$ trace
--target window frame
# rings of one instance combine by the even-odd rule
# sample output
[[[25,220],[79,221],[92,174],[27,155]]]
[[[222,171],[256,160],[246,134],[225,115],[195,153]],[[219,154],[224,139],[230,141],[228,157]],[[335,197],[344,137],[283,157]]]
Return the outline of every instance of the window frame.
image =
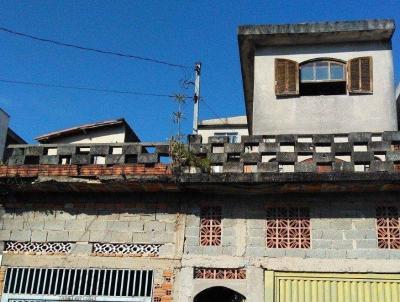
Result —
[[[299,83],[315,83],[334,82],[347,82],[347,64],[344,62],[338,60],[332,59],[313,59],[315,60],[308,61],[302,62],[304,63],[299,64]],[[316,64],[321,62],[325,62],[328,63],[328,75],[329,79],[319,80],[316,79],[316,75],[317,67],[316,69]],[[338,64],[342,66],[343,70],[343,79],[331,79],[331,64]],[[315,79],[311,80],[302,80],[302,71],[303,67],[312,64],[313,64],[313,78],[315,78]]]
[[[237,132],[231,131],[233,132],[224,132],[220,131],[222,132],[216,132],[215,131],[214,136],[224,137],[228,137],[228,142],[231,143],[238,143],[239,139],[239,133]]]

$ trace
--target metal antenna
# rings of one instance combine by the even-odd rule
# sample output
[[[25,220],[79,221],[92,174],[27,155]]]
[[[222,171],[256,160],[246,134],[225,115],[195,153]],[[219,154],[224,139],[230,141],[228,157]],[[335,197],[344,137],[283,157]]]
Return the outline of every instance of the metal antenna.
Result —
[[[194,93],[193,99],[194,101],[193,122],[193,133],[196,134],[198,133],[198,123],[199,111],[200,91],[200,83],[201,63],[199,63],[201,62],[195,63],[195,74]]]
[[[176,94],[175,96],[175,100],[178,104],[178,111],[174,112],[173,113],[173,122],[177,124],[177,135],[175,139],[180,142],[182,141],[183,135],[181,129],[181,123],[183,118],[184,120],[184,115],[182,110],[182,106],[185,104],[185,100],[186,98],[184,95],[180,94]]]

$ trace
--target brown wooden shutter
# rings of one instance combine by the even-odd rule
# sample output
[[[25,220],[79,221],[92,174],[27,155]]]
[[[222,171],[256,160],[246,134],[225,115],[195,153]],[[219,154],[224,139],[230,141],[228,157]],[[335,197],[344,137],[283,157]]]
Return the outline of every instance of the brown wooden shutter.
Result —
[[[299,66],[297,62],[291,60],[283,59],[275,59],[275,92],[277,96],[282,96],[299,95]]]
[[[348,66],[348,87],[349,93],[367,94],[373,92],[373,66],[372,57],[359,57],[353,59],[349,61]]]

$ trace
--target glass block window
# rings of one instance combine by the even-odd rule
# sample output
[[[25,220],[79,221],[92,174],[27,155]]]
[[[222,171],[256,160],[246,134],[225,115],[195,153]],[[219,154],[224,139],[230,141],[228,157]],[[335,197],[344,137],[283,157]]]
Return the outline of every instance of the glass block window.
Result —
[[[224,269],[226,268],[200,268],[196,267],[195,269],[194,267],[194,278],[197,279],[214,279],[241,280],[246,279],[246,270],[244,269],[230,268]]]
[[[267,248],[310,248],[311,243],[310,228],[310,217],[308,208],[288,208],[280,207],[278,208],[267,208],[266,231],[266,242]]]
[[[395,207],[378,207],[376,211],[377,219],[377,227],[378,247],[386,249],[400,249],[400,221],[398,213],[398,209]]]
[[[205,246],[217,246],[221,245],[222,225],[222,211],[221,207],[217,206],[218,207],[205,207],[201,208],[200,227],[200,245]]]

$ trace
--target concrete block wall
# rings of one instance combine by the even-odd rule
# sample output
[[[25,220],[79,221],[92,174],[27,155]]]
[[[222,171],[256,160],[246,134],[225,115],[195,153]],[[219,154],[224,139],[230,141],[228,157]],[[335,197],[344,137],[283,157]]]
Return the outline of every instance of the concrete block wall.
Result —
[[[75,243],[71,253],[83,253],[90,256],[93,242],[110,243],[127,243],[160,244],[160,257],[172,257],[175,253],[176,232],[175,232],[178,214],[177,202],[160,202],[156,199],[149,200],[140,196],[135,197],[121,196],[116,202],[114,197],[105,195],[101,196],[83,196],[85,195],[67,197],[58,195],[38,196],[29,196],[19,197],[12,201],[4,203],[0,216],[0,241],[65,242]]]
[[[376,207],[384,205],[399,207],[400,205],[395,194],[388,193],[366,194],[348,194],[279,195],[244,197],[229,195],[212,196],[202,198],[208,200],[207,205],[221,205],[223,217],[222,224],[222,246],[201,246],[199,241],[200,209],[205,201],[200,201],[201,197],[190,206],[186,222],[185,256],[241,256],[253,258],[269,258],[292,257],[324,259],[400,259],[400,250],[378,248],[376,221]],[[311,233],[311,247],[306,249],[290,248],[266,248],[266,206],[275,207],[305,207],[310,209]]]
[[[261,213],[254,209],[253,213],[249,212],[249,216],[257,217],[247,222],[248,242],[246,255],[261,257],[284,257],[352,259],[400,259],[400,250],[391,250],[378,248],[376,221],[376,207],[384,205],[400,206],[394,195],[386,194],[353,194],[320,195],[298,196],[282,198],[277,202],[271,198],[265,201],[261,201],[258,208],[263,209],[267,205],[306,207],[310,209],[311,234],[311,247],[307,249],[293,249],[265,248],[266,229],[265,218],[258,214]]]
[[[245,228],[245,220],[238,218],[243,207],[239,206],[233,208],[228,206],[227,205],[228,201],[216,200],[209,200],[207,201],[201,201],[188,204],[188,210],[186,219],[185,240],[185,247],[184,254],[191,255],[199,255],[220,256],[224,255],[235,256],[239,256],[243,254],[244,247],[243,236],[237,236],[242,233]],[[200,210],[202,206],[221,206],[223,219],[222,224],[222,242],[220,246],[202,246],[200,243]]]
[[[184,194],[176,195],[161,194],[97,195],[84,194],[67,196],[58,194],[16,196],[5,202],[0,210],[0,241],[70,242],[74,244],[72,253],[90,255],[93,242],[112,243],[137,243],[160,244],[160,258],[179,258],[182,253],[186,256],[219,256],[272,258],[281,257],[360,259],[400,259],[400,250],[378,249],[376,225],[376,206],[399,206],[396,193],[381,193],[292,194],[280,195],[251,195],[247,196],[231,195]],[[311,247],[307,249],[292,249],[266,248],[266,206],[279,207],[306,207],[310,209],[311,232]],[[200,210],[202,206],[222,206],[222,242],[220,246],[200,246]]]

